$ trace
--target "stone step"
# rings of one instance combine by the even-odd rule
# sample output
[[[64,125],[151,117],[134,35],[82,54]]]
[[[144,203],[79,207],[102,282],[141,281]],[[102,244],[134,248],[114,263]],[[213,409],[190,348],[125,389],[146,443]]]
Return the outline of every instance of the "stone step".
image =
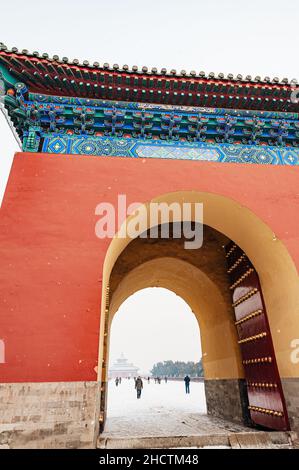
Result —
[[[153,449],[163,448],[167,449],[174,448],[215,448],[219,447],[226,448],[293,448],[297,440],[297,434],[294,432],[270,432],[259,431],[255,432],[250,432],[238,433],[238,432],[222,434],[178,436],[135,436],[137,437],[98,436],[98,449]]]

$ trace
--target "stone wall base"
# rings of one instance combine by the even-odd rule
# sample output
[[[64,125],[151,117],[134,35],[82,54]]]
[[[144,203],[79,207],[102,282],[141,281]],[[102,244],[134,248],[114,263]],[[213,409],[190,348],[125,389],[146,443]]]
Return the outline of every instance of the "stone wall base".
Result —
[[[97,408],[99,388],[99,382],[49,382],[47,383],[12,383],[0,384],[0,448],[93,448],[96,444],[95,439],[97,435]]]
[[[232,421],[249,425],[251,424],[248,409],[248,403],[245,380],[243,379],[207,379],[205,382],[205,389],[207,408],[208,415],[209,414]]]
[[[298,377],[294,378],[282,378],[281,381],[285,399],[288,413],[290,428],[292,431],[296,431],[299,436],[299,378]]]

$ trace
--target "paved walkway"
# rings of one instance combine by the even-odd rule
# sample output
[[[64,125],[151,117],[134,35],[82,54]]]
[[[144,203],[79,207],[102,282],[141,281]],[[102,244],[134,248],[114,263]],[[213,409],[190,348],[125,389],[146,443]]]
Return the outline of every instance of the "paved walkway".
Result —
[[[189,413],[172,410],[171,413],[156,410],[154,414],[147,413],[133,417],[116,417],[107,419],[104,432],[101,437],[135,437],[174,436],[188,436],[201,435],[228,434],[234,432],[252,432],[252,429],[217,418],[197,413]]]
[[[106,448],[150,448],[161,447],[165,448],[180,447],[237,447],[282,447],[289,447],[289,434],[283,433],[260,432],[244,426],[211,416],[207,416],[204,392],[204,385],[200,383],[192,383],[190,395],[185,395],[182,382],[175,382],[161,383],[161,385],[144,383],[142,398],[137,401],[133,381],[123,380],[122,384],[117,388],[113,382],[109,384],[108,399],[108,410],[105,428],[99,439],[99,447]]]
[[[220,434],[232,432],[249,432],[249,428],[206,415],[206,408],[204,384],[196,382],[190,384],[190,394],[185,394],[183,382],[170,381],[157,384],[152,380],[149,384],[145,380],[141,398],[137,400],[133,380],[123,379],[121,385],[116,387],[114,381],[109,381],[107,419],[103,436],[115,437],[160,436],[211,434]]]

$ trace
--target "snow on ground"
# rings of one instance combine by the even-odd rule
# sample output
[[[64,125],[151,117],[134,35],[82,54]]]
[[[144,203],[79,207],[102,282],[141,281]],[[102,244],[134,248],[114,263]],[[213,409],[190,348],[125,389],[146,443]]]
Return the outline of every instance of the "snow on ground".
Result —
[[[185,394],[184,381],[168,381],[166,384],[163,379],[160,384],[155,384],[152,378],[149,385],[146,379],[143,380],[143,389],[141,399],[136,399],[136,391],[134,387],[134,379],[122,379],[122,383],[116,387],[114,380],[109,380],[108,391],[108,402],[107,417],[120,417],[133,415],[142,411],[143,414],[150,413],[162,413],[174,411],[180,411],[188,413],[206,413],[206,403],[203,383],[195,382],[190,382],[190,394]]]

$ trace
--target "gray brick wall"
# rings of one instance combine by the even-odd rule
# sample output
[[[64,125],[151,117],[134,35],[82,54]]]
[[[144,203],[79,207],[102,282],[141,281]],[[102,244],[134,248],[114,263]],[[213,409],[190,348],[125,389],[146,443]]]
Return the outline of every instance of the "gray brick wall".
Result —
[[[288,414],[291,430],[295,431],[299,434],[299,378],[283,378],[281,380],[285,399],[287,408]]]
[[[95,431],[97,427],[96,409],[98,401],[99,384],[95,382],[61,382],[57,383],[18,383],[0,384],[0,448],[89,448],[95,446]]]
[[[248,413],[248,408],[247,395],[244,390],[245,384],[245,380],[241,379],[210,379],[205,381],[205,389],[208,414],[236,422],[246,424],[250,424],[250,421]]]

